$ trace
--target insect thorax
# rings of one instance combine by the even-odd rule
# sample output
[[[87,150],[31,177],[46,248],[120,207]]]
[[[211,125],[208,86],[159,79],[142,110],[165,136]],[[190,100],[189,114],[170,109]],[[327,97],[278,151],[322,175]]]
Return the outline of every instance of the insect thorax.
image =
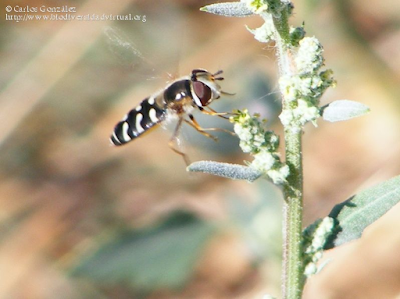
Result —
[[[188,113],[192,110],[195,105],[191,91],[191,81],[188,79],[183,79],[173,83],[165,89],[163,96],[164,96],[164,100],[166,104],[166,108],[172,113],[181,114]]]

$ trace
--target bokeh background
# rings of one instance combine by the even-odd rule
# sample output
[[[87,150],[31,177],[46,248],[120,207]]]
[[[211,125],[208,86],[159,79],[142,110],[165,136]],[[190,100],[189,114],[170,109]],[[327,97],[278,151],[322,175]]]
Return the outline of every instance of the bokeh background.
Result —
[[[267,118],[270,127],[280,133],[275,54],[271,45],[257,43],[244,27],[256,28],[262,21],[256,17],[242,18],[223,18],[200,12],[199,8],[213,1],[74,0],[6,0],[1,3],[0,34],[0,276],[0,298],[261,298],[268,293],[279,297],[280,289],[281,219],[281,197],[279,189],[264,181],[252,183],[228,180],[202,174],[189,174],[181,157],[173,153],[167,145],[171,132],[160,128],[121,148],[110,147],[108,139],[116,122],[143,99],[164,86],[165,82],[199,67],[213,71],[224,69],[223,90],[237,94],[217,101],[211,106],[218,111],[247,108]],[[333,206],[354,194],[400,173],[400,18],[400,2],[396,0],[370,1],[352,0],[318,1],[295,1],[295,14],[290,23],[298,27],[304,20],[307,33],[318,37],[324,46],[327,67],[333,69],[339,86],[323,95],[323,104],[340,98],[359,101],[371,107],[371,113],[358,119],[334,124],[319,121],[318,128],[308,125],[304,135],[305,202],[305,226],[327,214]],[[327,252],[325,256],[331,261],[320,274],[308,280],[304,298],[395,298],[400,295],[400,207],[396,206],[366,231],[361,239]],[[205,160],[239,163],[250,158],[239,151],[237,139],[224,133],[218,134],[220,140],[217,144],[188,128],[183,131],[183,146],[192,161]],[[6,20],[6,7],[77,7],[75,15],[131,15],[139,20],[131,21]],[[198,115],[199,122],[205,127],[231,128],[230,123],[220,118]],[[29,15],[52,15],[38,12]]]

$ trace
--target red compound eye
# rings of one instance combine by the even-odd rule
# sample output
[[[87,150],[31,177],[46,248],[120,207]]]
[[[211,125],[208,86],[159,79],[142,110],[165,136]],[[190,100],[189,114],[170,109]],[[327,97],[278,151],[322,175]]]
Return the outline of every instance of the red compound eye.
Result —
[[[212,94],[211,88],[199,81],[194,81],[193,84],[193,88],[195,93],[200,100],[202,106],[206,106],[211,102]]]

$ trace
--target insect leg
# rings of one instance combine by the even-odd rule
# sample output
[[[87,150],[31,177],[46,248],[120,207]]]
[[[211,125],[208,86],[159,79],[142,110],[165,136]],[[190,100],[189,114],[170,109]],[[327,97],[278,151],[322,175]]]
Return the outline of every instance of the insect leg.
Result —
[[[207,137],[212,139],[217,142],[218,138],[206,132],[207,131],[220,131],[228,133],[234,136],[236,135],[232,132],[228,130],[221,128],[202,128],[196,120],[193,115],[189,114],[190,120],[192,121],[189,121],[185,119],[185,122],[192,126],[194,128],[200,133]]]
[[[224,119],[228,119],[230,118],[225,116],[227,115],[231,115],[233,113],[227,112],[218,112],[209,107],[206,108],[209,110],[207,110],[203,107],[198,107],[201,112],[208,115],[211,115],[220,117]]]
[[[178,138],[182,124],[182,123],[184,119],[183,117],[180,117],[178,122],[176,126],[173,134],[170,139],[168,143],[169,147],[176,153],[180,155],[184,160],[185,164],[189,167],[190,163],[188,156],[183,152],[176,148],[175,145],[176,144],[178,143]]]

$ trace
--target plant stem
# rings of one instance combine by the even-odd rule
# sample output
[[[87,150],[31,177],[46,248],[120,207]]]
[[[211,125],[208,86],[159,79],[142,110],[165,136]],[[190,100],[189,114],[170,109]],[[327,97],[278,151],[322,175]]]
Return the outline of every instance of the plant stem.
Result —
[[[286,162],[290,169],[290,173],[287,179],[287,183],[284,189],[285,200],[284,207],[284,239],[283,262],[283,283],[282,288],[283,298],[291,298],[289,299],[301,298],[303,286],[302,242],[302,204],[303,190],[302,160],[301,139],[302,131],[293,133],[295,132],[289,130],[285,130],[285,140]]]
[[[302,229],[303,185],[302,154],[302,134],[303,132],[301,128],[285,128],[285,144],[286,162],[290,170],[284,190],[285,201],[284,206],[283,228],[284,232],[282,281],[282,297],[290,299],[301,299],[304,282],[303,275],[302,248]],[[289,76],[296,71],[291,57],[289,42],[289,33],[288,16],[286,12],[282,12],[281,18],[273,18],[276,31],[275,34],[275,39],[279,64],[280,76]],[[282,92],[282,97],[283,109],[291,109],[290,104],[286,102]]]

